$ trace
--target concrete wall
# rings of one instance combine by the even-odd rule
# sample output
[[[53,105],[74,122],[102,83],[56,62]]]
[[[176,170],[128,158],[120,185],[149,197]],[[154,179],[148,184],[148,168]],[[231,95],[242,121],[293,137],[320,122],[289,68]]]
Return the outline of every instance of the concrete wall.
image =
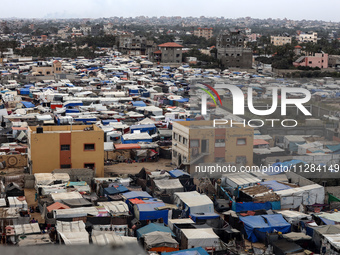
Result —
[[[300,185],[301,187],[310,185],[315,184],[314,182],[307,179],[297,174],[292,172],[290,172],[286,173],[286,174],[288,181],[290,178],[292,184],[293,183],[298,183],[299,187]]]

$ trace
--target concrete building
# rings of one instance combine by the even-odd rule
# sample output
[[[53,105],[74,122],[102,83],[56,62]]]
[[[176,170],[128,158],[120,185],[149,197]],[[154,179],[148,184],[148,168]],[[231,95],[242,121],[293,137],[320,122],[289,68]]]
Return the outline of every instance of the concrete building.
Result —
[[[328,63],[328,67],[333,68],[339,68],[340,66],[340,55],[329,55]]]
[[[183,46],[174,42],[169,42],[162,44],[158,45],[158,50],[154,51],[150,59],[156,62],[158,62],[162,64],[167,64],[171,65],[173,64],[180,65],[182,62],[182,50]]]
[[[328,54],[324,53],[316,53],[315,56],[302,56],[296,60],[293,64],[295,67],[302,66],[309,67],[313,68],[318,67],[321,69],[326,68],[328,68]]]
[[[118,49],[121,53],[126,54],[137,56],[140,55],[145,55],[147,51],[148,43],[146,37],[138,36],[134,36],[133,34],[129,33],[124,33],[119,36]]]
[[[49,64],[45,62],[39,62],[38,61],[37,66],[32,67],[32,74],[36,74],[35,75],[39,74],[44,76],[49,75],[59,74],[62,73],[62,65],[60,61],[56,60],[51,64]]]
[[[281,46],[287,44],[291,44],[292,40],[293,39],[289,36],[271,36],[271,44],[275,45],[276,46]]]
[[[233,67],[242,68],[252,68],[252,54],[251,49],[245,47],[245,43],[246,37],[240,31],[236,30],[231,30],[229,31],[225,31],[220,34],[217,38],[217,46],[216,44],[217,52],[217,58],[221,60],[222,67],[225,68]]]
[[[308,32],[306,33],[301,33],[298,37],[299,42],[304,43],[310,42],[313,43],[317,43],[317,40],[318,36],[317,32]]]
[[[172,156],[172,163],[177,166],[184,165],[189,172],[190,168],[190,165],[202,163],[209,163],[224,162],[233,164],[252,165],[253,161],[253,128],[247,127],[239,126],[219,125],[213,128],[213,121],[179,121],[173,123]]]
[[[103,177],[104,175],[104,131],[95,125],[90,126],[80,125],[74,125],[72,126],[49,126],[39,127],[31,126],[28,130],[28,145],[29,143],[28,154],[29,166],[32,174],[37,173],[42,173],[51,172],[56,169],[65,168],[92,168],[95,172],[96,176]]]
[[[204,28],[198,27],[198,28],[194,30],[194,36],[201,37],[203,37],[208,40],[209,39],[213,36],[213,28]]]

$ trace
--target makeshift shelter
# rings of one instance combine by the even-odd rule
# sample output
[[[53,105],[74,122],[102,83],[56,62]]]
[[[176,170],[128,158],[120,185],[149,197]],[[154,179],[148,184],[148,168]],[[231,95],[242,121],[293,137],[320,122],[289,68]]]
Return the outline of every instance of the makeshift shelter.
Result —
[[[137,237],[138,239],[142,237],[144,235],[153,232],[157,231],[160,232],[165,232],[169,233],[174,237],[175,237],[174,233],[171,231],[169,227],[167,227],[162,223],[151,223],[147,225],[141,228],[140,228],[136,231]]]
[[[157,208],[162,207],[166,205],[162,202],[156,201],[158,202],[149,202],[145,203],[144,201],[141,201],[141,203],[135,204],[134,207],[134,213],[135,217],[139,220],[156,220],[162,218],[167,225],[168,221],[168,210],[160,210]]]
[[[35,234],[31,235],[25,235],[24,238],[19,238],[18,241],[18,246],[27,246],[46,245],[52,245],[53,243],[50,238],[49,234]]]
[[[152,252],[163,252],[178,251],[179,249],[179,245],[177,241],[172,237],[171,233],[166,232],[154,231],[155,232],[148,233],[143,235],[144,243],[144,245],[147,251]]]
[[[196,191],[191,191],[193,192],[178,192],[174,193],[174,201],[176,205],[180,208],[184,209],[187,213],[188,215],[191,213],[212,213],[214,212],[214,208],[213,203],[210,198],[206,195],[204,194],[200,194]]]
[[[66,205],[59,202],[57,202],[51,205],[46,207],[47,211],[50,212],[54,210],[67,209],[71,208],[70,207]]]
[[[181,249],[185,249],[192,248],[201,247],[205,249],[211,249],[217,251],[223,250],[223,247],[221,242],[219,238],[214,232],[212,228],[203,228],[199,229],[182,229],[181,244]]]
[[[273,250],[274,254],[280,255],[293,254],[304,254],[304,249],[300,246],[293,242],[288,242],[287,240],[283,239],[282,239],[274,242],[273,243]]]
[[[108,202],[99,202],[98,205],[100,206],[104,206],[105,208],[113,217],[125,215],[126,216],[130,215],[129,214],[129,209],[126,203],[122,201],[112,201]]]
[[[245,217],[239,217],[240,221],[244,222],[244,229],[249,241],[254,242],[258,242],[260,237],[263,241],[263,233],[271,233],[272,228],[264,221],[263,217],[259,216],[249,216]]]
[[[67,222],[57,221],[56,225],[56,229],[58,234],[63,241],[64,241],[65,245],[80,245],[89,244],[89,235],[87,231],[85,229],[85,224],[83,221],[79,221]]]
[[[115,232],[109,231],[102,231],[92,230],[92,234],[91,236],[93,244],[98,245],[109,245],[118,246],[125,245],[129,245],[133,243],[137,245],[138,244],[137,240],[138,239],[134,237],[124,236],[117,235]]]
[[[276,213],[281,214],[285,219],[288,223],[293,223],[294,221],[298,221],[304,219],[311,220],[313,216],[305,214],[300,212],[288,210],[282,210],[280,211],[276,211]]]

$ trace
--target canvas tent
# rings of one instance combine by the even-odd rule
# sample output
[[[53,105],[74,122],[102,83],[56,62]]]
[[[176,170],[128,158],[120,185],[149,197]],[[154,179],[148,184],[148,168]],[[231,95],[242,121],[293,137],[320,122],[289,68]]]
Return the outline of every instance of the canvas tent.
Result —
[[[162,252],[175,251],[179,249],[179,245],[177,241],[173,239],[171,233],[165,232],[156,231],[154,232],[148,233],[144,235],[143,235],[145,246],[145,248],[149,251]]]
[[[223,248],[222,244],[219,238],[215,233],[212,228],[202,228],[198,229],[182,229],[181,242],[181,249],[185,249],[199,247],[208,248],[208,247],[216,250],[217,251],[222,250]]]
[[[85,224],[83,221],[79,221],[67,222],[57,221],[56,227],[58,235],[59,235],[66,245],[78,245],[89,244],[89,235],[87,231],[85,229]]]
[[[209,197],[207,195],[198,193],[197,191],[193,191],[191,192],[178,192],[174,193],[174,201],[177,206],[184,209],[190,213],[212,213],[214,212],[214,208],[213,203]]]
[[[137,238],[133,237],[123,236],[118,235],[114,232],[110,231],[104,231],[92,230],[92,236],[91,234],[93,244],[98,245],[113,245],[115,246],[128,245],[132,243],[138,244],[137,243]]]

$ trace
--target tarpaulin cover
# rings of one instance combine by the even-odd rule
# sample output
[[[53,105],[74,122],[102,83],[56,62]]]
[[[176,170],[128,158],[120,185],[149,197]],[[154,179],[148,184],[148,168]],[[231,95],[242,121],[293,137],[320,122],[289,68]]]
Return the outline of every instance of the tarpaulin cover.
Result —
[[[282,190],[291,189],[291,187],[287,185],[280,183],[275,180],[273,180],[269,181],[261,182],[260,185],[263,185],[273,190],[273,191],[277,191]]]
[[[269,202],[262,203],[248,202],[244,202],[242,203],[234,203],[235,205],[233,209],[236,212],[252,211],[259,210],[267,210],[272,209],[272,204]]]
[[[25,101],[21,101],[22,104],[27,108],[34,108],[35,106],[33,103]]]
[[[155,208],[161,207],[166,205],[162,202],[157,202],[159,203],[147,203],[134,205],[138,207],[138,214],[140,214],[135,216],[140,220],[154,220],[158,219],[163,218],[163,220],[167,225],[168,221],[168,210],[158,210]]]
[[[208,252],[201,247],[197,247],[195,248],[194,248],[183,250],[171,252],[162,253],[162,255],[208,255]]]
[[[152,196],[146,192],[144,191],[130,191],[132,192],[127,192],[123,195],[126,200],[134,198],[152,198]]]
[[[321,217],[320,218],[325,225],[335,225],[335,221],[331,220]]]
[[[249,216],[245,217],[239,217],[239,218],[244,224],[244,228],[246,233],[248,237],[248,240],[252,242],[257,242],[258,240],[257,236],[255,234],[255,229],[263,233],[269,232],[270,233],[272,228],[267,224],[261,216]]]
[[[196,222],[196,220],[203,220],[210,219],[214,219],[219,217],[219,215],[215,213],[192,213],[191,215],[190,213],[190,218],[194,221]]]
[[[132,101],[133,106],[138,107],[144,107],[147,105],[142,101]]]
[[[147,225],[141,228],[140,228],[136,231],[137,237],[138,239],[144,235],[149,233],[157,231],[171,233],[172,236],[175,237],[174,233],[169,229],[171,228],[166,227],[164,224],[160,223],[151,223]]]
[[[120,185],[114,185],[116,186],[105,188],[104,189],[104,196],[105,194],[108,195],[112,195],[120,193],[123,193],[128,191],[130,190],[125,187],[126,186]]]
[[[268,224],[268,225],[272,227],[272,231],[276,230],[276,231],[284,233],[287,233],[291,231],[291,225],[285,220],[281,214],[275,214],[271,215],[262,215],[262,217],[266,219]]]
[[[328,194],[328,202],[340,202],[340,199],[336,197],[331,194]]]
[[[176,178],[183,176],[189,176],[191,175],[187,173],[182,170],[174,169],[176,170],[173,170],[169,171],[170,176]]]

